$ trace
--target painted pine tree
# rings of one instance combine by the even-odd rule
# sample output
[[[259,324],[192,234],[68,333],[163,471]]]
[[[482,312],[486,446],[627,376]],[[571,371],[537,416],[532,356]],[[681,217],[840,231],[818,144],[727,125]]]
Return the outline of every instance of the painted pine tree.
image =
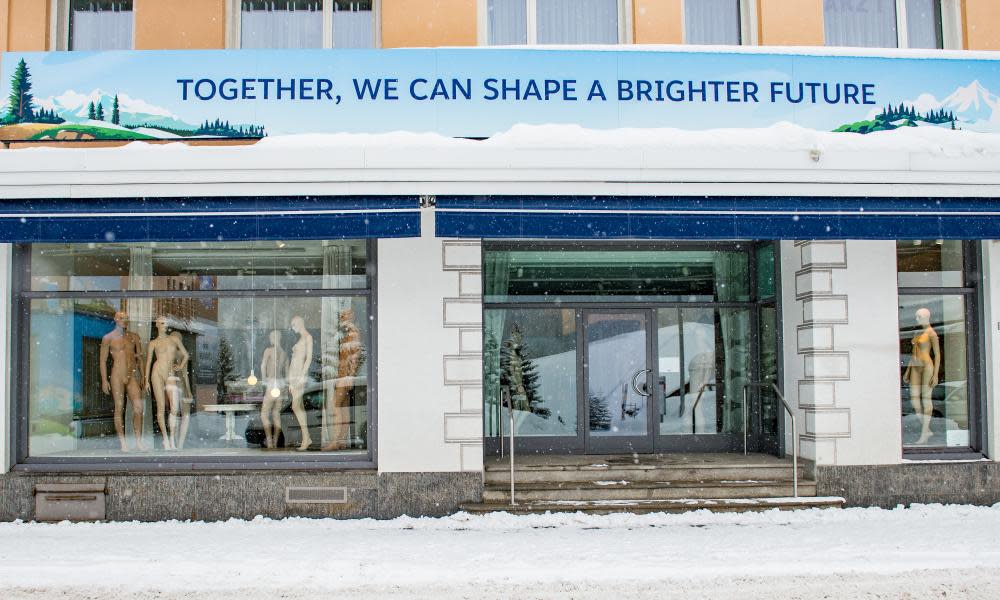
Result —
[[[98,102],[96,110],[96,120],[101,121],[105,121],[105,115],[102,102]]]
[[[114,97],[113,101],[111,119],[111,123],[116,125],[120,125],[120,120],[119,101],[117,93]]]
[[[95,105],[93,101],[88,104],[88,120],[96,120],[96,110]]]
[[[8,100],[8,113],[4,121],[14,123],[31,122],[34,113],[33,104],[33,97],[31,90],[30,72],[24,59],[20,59],[11,80],[11,91]]]
[[[551,415],[551,411],[543,406],[544,400],[541,396],[538,389],[538,374],[532,358],[530,348],[525,344],[523,332],[518,324],[514,323],[509,337],[504,341],[500,351],[501,387],[506,387],[509,391],[514,409],[530,412],[543,418],[547,418]]]

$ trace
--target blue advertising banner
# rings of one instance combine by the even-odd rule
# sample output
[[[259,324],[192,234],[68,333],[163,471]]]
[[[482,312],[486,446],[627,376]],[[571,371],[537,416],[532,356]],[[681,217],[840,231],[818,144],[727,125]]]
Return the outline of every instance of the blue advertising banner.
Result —
[[[816,130],[864,134],[912,126],[1000,133],[1000,100],[992,90],[1000,90],[1000,59],[847,57],[739,52],[692,52],[676,50],[465,49],[160,51],[5,53],[0,68],[0,140],[243,138],[310,133],[434,132],[453,137],[488,137],[518,124],[574,123],[589,128],[674,128],[697,130],[724,128],[764,128],[785,121]]]

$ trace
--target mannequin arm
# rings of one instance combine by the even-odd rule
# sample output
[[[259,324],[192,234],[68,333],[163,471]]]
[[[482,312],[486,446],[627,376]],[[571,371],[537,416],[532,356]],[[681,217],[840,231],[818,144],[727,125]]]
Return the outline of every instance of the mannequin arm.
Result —
[[[313,353],[313,340],[311,336],[307,336],[306,341],[305,352],[303,358],[302,372],[304,377],[308,379],[309,368],[312,361]]]
[[[151,366],[153,355],[152,342],[147,346],[145,367],[143,372],[147,390],[151,388],[150,381],[150,374]]]
[[[267,348],[264,352],[261,360],[260,369],[261,377],[265,377],[267,373],[266,369],[266,365],[268,360],[268,355],[272,352],[272,348]]]
[[[184,346],[179,340],[175,340],[175,344],[181,356],[181,363],[177,366],[177,370],[185,370],[189,359],[189,355]]]
[[[940,345],[938,336],[932,329],[931,338],[931,348],[933,355],[933,385],[937,385],[939,378],[939,370],[941,359]]]
[[[103,392],[108,395],[110,388],[107,372],[107,365],[106,365],[109,353],[109,345],[106,340],[102,340],[100,348],[100,353],[99,364],[102,388]]]

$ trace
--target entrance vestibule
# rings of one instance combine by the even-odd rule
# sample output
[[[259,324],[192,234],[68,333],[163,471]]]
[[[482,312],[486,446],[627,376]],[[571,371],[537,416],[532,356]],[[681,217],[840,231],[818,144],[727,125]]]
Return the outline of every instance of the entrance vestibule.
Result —
[[[778,380],[777,311],[773,243],[661,244],[530,244],[503,243],[484,246],[484,400],[486,453],[498,453],[511,425],[510,404],[518,453],[579,453],[600,454],[680,452],[779,452],[780,440],[777,398],[758,382]]]

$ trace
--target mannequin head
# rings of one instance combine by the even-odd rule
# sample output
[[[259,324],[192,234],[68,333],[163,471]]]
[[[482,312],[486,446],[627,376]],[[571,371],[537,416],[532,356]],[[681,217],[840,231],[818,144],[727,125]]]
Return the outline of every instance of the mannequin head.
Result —
[[[127,328],[128,323],[127,314],[123,311],[117,311],[114,315],[114,321],[117,326],[123,329]]]
[[[161,315],[155,319],[155,325],[159,335],[161,336],[165,336],[167,331],[168,326],[166,317]]]
[[[296,333],[301,334],[305,330],[303,317],[298,316],[294,316],[291,321],[291,329]]]
[[[927,327],[930,323],[931,313],[929,309],[925,308],[919,308],[915,314],[915,318],[918,324]]]
[[[269,340],[273,346],[279,346],[281,339],[281,332],[277,330],[272,330],[269,335]]]
[[[341,310],[339,316],[340,321],[343,323],[353,322],[355,317],[353,308],[346,308]]]

